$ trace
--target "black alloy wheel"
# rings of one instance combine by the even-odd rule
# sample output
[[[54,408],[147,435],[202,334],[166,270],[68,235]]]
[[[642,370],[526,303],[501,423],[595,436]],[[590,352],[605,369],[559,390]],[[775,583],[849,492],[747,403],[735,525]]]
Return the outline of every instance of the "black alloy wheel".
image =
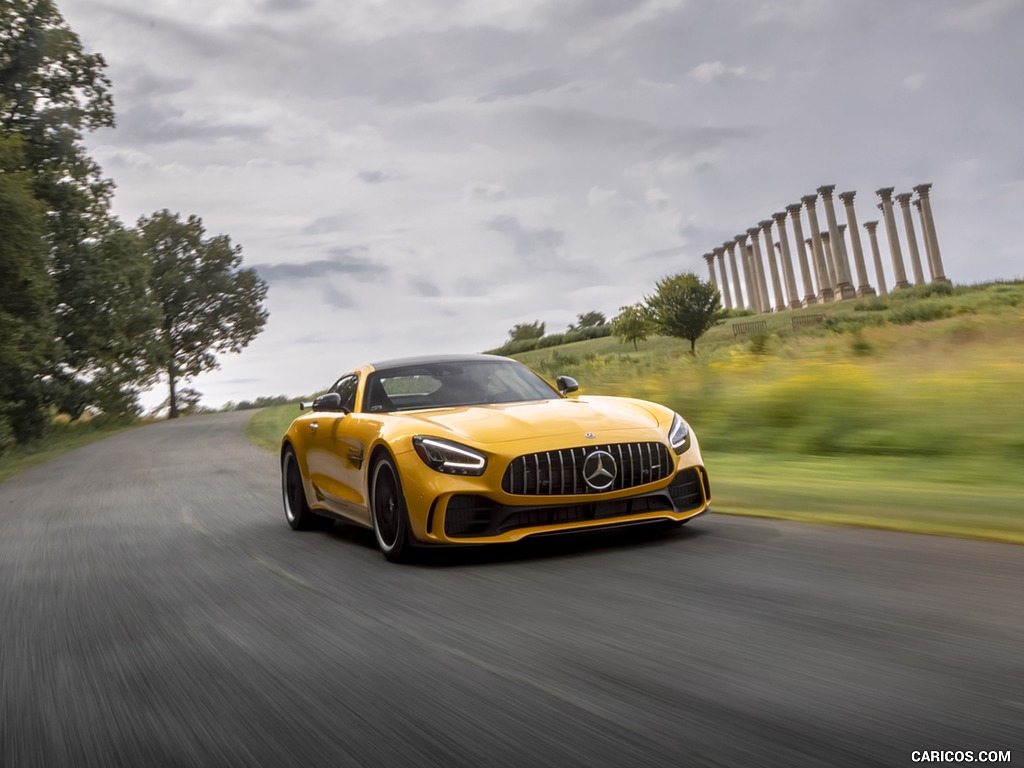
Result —
[[[309,508],[306,498],[301,472],[298,461],[293,449],[287,447],[282,458],[282,492],[285,515],[289,526],[294,530],[322,529],[333,525],[333,520],[316,514]]]
[[[383,458],[374,465],[372,479],[372,517],[373,527],[378,546],[385,558],[392,562],[402,562],[408,560],[412,549],[409,538],[409,529],[408,516],[398,472],[390,458]]]

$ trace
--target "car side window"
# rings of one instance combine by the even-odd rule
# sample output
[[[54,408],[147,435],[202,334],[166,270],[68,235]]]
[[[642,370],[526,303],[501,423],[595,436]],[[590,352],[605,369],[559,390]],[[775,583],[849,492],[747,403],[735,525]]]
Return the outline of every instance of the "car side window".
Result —
[[[330,390],[336,392],[341,396],[341,405],[350,412],[354,411],[356,394],[358,382],[358,377],[354,374],[342,377]]]

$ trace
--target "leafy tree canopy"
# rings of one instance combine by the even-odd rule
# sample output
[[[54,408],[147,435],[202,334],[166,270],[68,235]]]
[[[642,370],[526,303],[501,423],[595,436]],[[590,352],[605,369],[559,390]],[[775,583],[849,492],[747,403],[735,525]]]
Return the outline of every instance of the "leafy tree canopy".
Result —
[[[17,132],[30,138],[33,151],[47,154],[51,159],[79,156],[82,150],[77,145],[84,132],[115,125],[110,81],[104,73],[105,61],[101,55],[85,52],[77,35],[66,23],[51,0],[0,0],[0,124],[6,132]],[[37,158],[29,157],[34,166]]]
[[[170,417],[175,418],[180,411],[175,388],[180,379],[186,380],[218,366],[216,355],[223,353],[239,352],[253,340],[264,327],[268,314],[262,305],[268,288],[252,269],[241,269],[242,250],[223,234],[206,238],[202,220],[194,215],[185,220],[165,209],[138,221],[142,245],[150,266],[149,286],[159,311],[158,334],[162,369],[168,375]]]
[[[0,402],[0,455],[17,442],[24,442],[40,435],[45,424],[45,378],[49,370],[54,348],[54,325],[50,311],[54,288],[47,267],[45,240],[45,207],[33,196],[30,173],[20,170],[24,165],[21,138],[0,135],[0,287]]]
[[[645,298],[647,307],[657,329],[666,335],[688,339],[691,343],[691,354],[695,354],[696,341],[719,320],[721,306],[719,292],[710,282],[704,282],[693,273],[688,272],[662,278],[657,284],[654,296]]]
[[[567,329],[571,331],[604,326],[607,322],[606,316],[598,311],[591,311],[577,315],[577,323],[574,325],[570,324]]]
[[[538,339],[544,336],[545,330],[545,323],[538,321],[531,323],[524,323],[516,324],[509,332],[510,340],[514,342],[532,339]]]
[[[651,320],[649,311],[641,302],[632,305],[620,307],[620,312],[612,322],[612,332],[624,343],[633,343],[634,349],[638,350],[638,342],[646,340],[651,329]]]

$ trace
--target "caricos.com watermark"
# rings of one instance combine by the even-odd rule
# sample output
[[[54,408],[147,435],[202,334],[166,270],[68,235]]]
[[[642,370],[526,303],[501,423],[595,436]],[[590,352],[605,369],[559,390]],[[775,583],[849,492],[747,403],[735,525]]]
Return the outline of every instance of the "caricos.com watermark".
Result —
[[[911,753],[911,760],[916,763],[1012,763],[1011,750],[998,751],[994,750],[981,751],[961,750],[916,750]]]

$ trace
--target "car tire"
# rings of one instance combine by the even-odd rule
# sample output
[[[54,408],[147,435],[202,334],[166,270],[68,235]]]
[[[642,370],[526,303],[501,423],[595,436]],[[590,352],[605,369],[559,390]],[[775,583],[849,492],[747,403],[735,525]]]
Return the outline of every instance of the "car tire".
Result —
[[[289,447],[284,452],[282,459],[282,495],[286,520],[293,530],[324,529],[333,525],[333,520],[316,514],[310,508],[307,502],[304,485],[298,461],[293,449]]]
[[[399,473],[390,457],[384,457],[377,461],[372,470],[371,495],[371,513],[373,529],[378,546],[385,558],[391,562],[406,562],[410,559],[412,547],[410,540],[408,515]]]

